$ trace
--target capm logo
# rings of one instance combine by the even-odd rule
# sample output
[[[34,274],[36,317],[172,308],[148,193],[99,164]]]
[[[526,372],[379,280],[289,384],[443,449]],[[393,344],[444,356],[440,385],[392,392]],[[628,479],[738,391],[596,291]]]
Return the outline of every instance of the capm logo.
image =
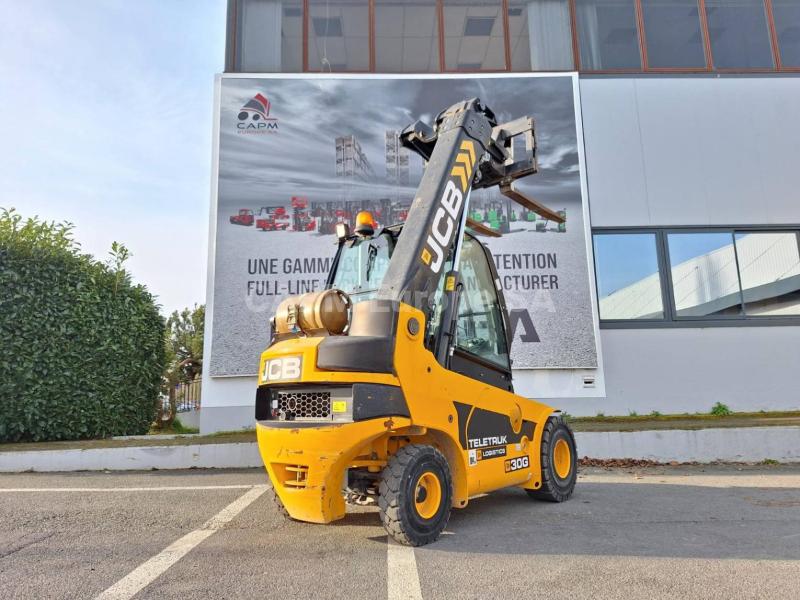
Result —
[[[238,120],[236,126],[239,134],[260,134],[277,132],[278,128],[278,119],[274,117],[270,117],[271,103],[268,98],[259,93],[242,106],[237,116]]]

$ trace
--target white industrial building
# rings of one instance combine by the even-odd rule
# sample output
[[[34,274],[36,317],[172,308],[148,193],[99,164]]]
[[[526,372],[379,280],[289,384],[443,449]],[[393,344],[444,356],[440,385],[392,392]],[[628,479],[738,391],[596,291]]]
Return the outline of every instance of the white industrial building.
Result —
[[[718,400],[738,411],[799,409],[800,399],[800,217],[800,3],[796,0],[383,0],[229,0],[227,67],[229,73],[320,72],[395,73],[577,71],[596,278],[604,398],[553,398],[553,403],[573,414],[606,414],[707,412]],[[204,385],[204,431],[241,427],[255,388],[255,378],[207,379]]]

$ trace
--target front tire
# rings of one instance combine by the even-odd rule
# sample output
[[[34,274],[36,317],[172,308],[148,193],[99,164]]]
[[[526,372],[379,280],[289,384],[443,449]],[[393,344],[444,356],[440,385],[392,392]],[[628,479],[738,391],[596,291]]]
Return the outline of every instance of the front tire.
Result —
[[[526,490],[529,496],[535,499],[556,502],[563,502],[570,498],[574,490],[577,479],[577,452],[574,435],[562,416],[551,416],[545,425],[542,437],[541,458],[542,486],[538,490]]]
[[[417,445],[406,445],[392,456],[382,474],[378,502],[382,522],[388,534],[401,544],[409,546],[421,546],[435,541],[446,527],[450,517],[452,498],[452,479],[447,461],[441,453],[431,446]]]

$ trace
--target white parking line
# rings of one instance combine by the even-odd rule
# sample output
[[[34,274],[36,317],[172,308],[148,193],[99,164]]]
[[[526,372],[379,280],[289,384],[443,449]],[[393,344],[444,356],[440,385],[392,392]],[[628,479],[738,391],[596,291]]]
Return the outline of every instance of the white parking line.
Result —
[[[388,600],[422,600],[422,596],[415,556],[414,548],[398,544],[389,535],[387,550],[387,578]]]
[[[165,491],[204,490],[250,489],[263,486],[257,485],[210,485],[206,486],[173,486],[151,487],[133,487],[99,488],[90,487],[80,488],[69,487],[57,488],[0,488],[0,493],[16,493],[33,492],[37,493],[54,492],[60,493],[65,492],[101,492],[105,493],[122,492],[142,492]]]
[[[660,473],[643,470],[641,473],[597,472],[586,473],[579,476],[579,482],[601,483],[645,485],[679,485],[697,487],[728,488],[766,488],[777,489],[800,488],[800,475],[793,473],[757,474],[742,472],[737,474],[723,475],[695,473],[683,474]]]
[[[268,488],[267,485],[255,486],[236,500],[224,508],[200,527],[176,541],[158,554],[142,564],[126,576],[97,596],[97,600],[126,600],[131,598],[161,575],[199,544],[220,529],[265,492]]]

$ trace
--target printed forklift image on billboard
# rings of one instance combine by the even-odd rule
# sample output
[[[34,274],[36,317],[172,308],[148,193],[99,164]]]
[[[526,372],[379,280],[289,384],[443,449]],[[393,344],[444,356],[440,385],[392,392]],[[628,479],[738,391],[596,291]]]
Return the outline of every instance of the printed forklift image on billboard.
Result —
[[[435,541],[447,525],[452,508],[465,508],[471,496],[510,486],[523,487],[532,498],[558,502],[568,500],[577,481],[575,437],[557,410],[514,393],[510,356],[511,337],[504,295],[492,256],[477,236],[500,236],[500,232],[478,220],[470,209],[470,191],[494,187],[524,210],[560,225],[566,217],[515,189],[514,180],[537,173],[534,121],[525,116],[498,125],[494,113],[478,99],[462,101],[441,112],[430,126],[418,120],[400,133],[400,143],[427,162],[404,223],[377,225],[370,212],[360,212],[353,223],[337,223],[338,248],[324,290],[283,299],[273,317],[271,342],[261,356],[255,407],[259,448],[280,508],[294,519],[325,524],[344,517],[346,501],[377,502],[385,529],[398,543],[416,546]]]

